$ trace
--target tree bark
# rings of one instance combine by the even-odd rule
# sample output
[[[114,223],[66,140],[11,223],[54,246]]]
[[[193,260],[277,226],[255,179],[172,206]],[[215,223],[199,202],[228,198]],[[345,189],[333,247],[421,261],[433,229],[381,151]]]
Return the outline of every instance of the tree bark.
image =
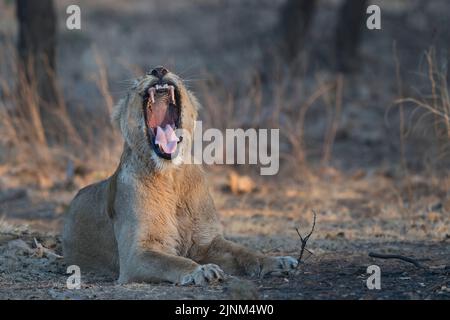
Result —
[[[358,67],[359,61],[358,46],[359,48],[361,37],[361,33],[365,25],[365,20],[367,4],[367,0],[346,0],[340,9],[336,29],[336,62],[338,71],[343,72],[349,72],[353,71]]]
[[[279,26],[281,42],[280,43],[280,48],[282,56],[286,59],[289,64],[295,61],[304,45],[305,38],[309,29],[316,7],[317,0],[287,0],[281,9]]]
[[[19,28],[19,36],[17,45],[19,58],[18,65],[19,69],[23,72],[29,84],[34,84],[39,98],[39,106],[41,111],[56,105],[58,100],[55,83],[56,66],[55,63],[56,39],[56,27],[57,19],[54,4],[52,0],[16,0],[16,11]]]

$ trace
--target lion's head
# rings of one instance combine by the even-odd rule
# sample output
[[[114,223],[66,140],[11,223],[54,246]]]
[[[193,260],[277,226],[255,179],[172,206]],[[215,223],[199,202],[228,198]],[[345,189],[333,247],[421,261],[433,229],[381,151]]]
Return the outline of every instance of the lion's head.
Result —
[[[172,164],[178,165],[182,162],[184,154],[189,153],[191,137],[193,132],[199,104],[197,100],[191,92],[187,90],[180,78],[163,67],[156,67],[144,76],[137,79],[125,98],[121,99],[114,109],[112,117],[114,123],[120,130],[126,142],[132,150],[136,152],[142,157],[151,159],[156,167],[161,169]]]

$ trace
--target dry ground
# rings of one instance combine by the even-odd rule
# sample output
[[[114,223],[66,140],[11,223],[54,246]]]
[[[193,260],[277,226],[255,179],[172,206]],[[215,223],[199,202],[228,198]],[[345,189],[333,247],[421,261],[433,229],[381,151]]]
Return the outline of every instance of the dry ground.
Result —
[[[63,260],[40,253],[35,247],[34,238],[45,247],[61,254],[59,232],[62,214],[75,191],[64,188],[45,189],[31,188],[27,190],[3,189],[0,199],[0,209],[4,217],[1,223],[0,242],[0,299],[212,299],[238,298],[285,299],[450,299],[450,199],[446,197],[442,186],[433,185],[433,181],[418,176],[408,182],[415,199],[408,206],[400,196],[406,186],[397,184],[383,172],[356,172],[352,175],[343,175],[332,169],[311,176],[304,182],[278,183],[278,181],[258,183],[261,187],[250,193],[235,195],[228,190],[227,170],[222,168],[212,168],[209,172],[212,178],[212,190],[228,237],[257,250],[274,255],[288,254],[298,256],[300,244],[295,228],[306,234],[310,230],[313,208],[317,213],[316,229],[306,247],[315,254],[305,254],[304,262],[296,272],[283,276],[272,276],[261,279],[230,279],[221,284],[209,287],[179,287],[168,284],[141,284],[119,285],[112,279],[99,278],[94,275],[82,274],[82,290],[68,290],[65,285],[67,277]],[[427,268],[420,269],[403,261],[374,259],[367,256],[370,251],[399,254],[416,259]],[[366,286],[366,267],[373,264],[381,266],[382,290],[368,290]],[[16,240],[22,239],[28,246]]]

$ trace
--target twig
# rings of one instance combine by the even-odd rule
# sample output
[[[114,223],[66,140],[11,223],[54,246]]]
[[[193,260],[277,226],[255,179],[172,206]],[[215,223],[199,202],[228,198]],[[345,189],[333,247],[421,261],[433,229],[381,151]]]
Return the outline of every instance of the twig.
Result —
[[[296,231],[301,241],[301,247],[299,256],[297,260],[298,262],[297,267],[297,269],[300,264],[302,260],[303,254],[305,250],[312,254],[312,252],[307,249],[306,248],[307,241],[308,241],[314,230],[316,222],[316,213],[317,212],[313,211],[313,222],[311,230],[308,235],[307,235],[304,237],[303,238],[298,229],[299,228],[295,228]]]
[[[47,248],[45,248],[42,244],[38,242],[36,238],[34,238],[34,242],[36,247],[35,251],[33,255],[34,256],[41,258],[44,256],[48,257],[49,258],[60,259],[64,258],[51,250]]]
[[[373,258],[388,259],[396,259],[400,260],[413,264],[415,267],[423,269],[426,268],[426,267],[416,260],[411,258],[400,255],[394,254],[384,254],[372,252],[369,252],[368,256]]]

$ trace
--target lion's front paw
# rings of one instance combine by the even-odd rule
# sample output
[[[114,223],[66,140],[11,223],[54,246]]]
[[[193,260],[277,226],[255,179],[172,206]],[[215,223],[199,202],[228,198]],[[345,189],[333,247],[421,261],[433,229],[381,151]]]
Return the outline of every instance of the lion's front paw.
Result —
[[[261,277],[267,274],[271,273],[275,273],[279,274],[288,272],[296,268],[297,268],[298,263],[297,259],[294,258],[290,256],[281,256],[279,257],[267,257],[264,261],[262,267],[261,273]]]
[[[188,285],[192,284],[197,285],[206,285],[212,282],[222,281],[226,275],[218,265],[212,264],[204,264],[206,265],[201,265],[194,271],[182,277],[180,284],[183,285]]]

